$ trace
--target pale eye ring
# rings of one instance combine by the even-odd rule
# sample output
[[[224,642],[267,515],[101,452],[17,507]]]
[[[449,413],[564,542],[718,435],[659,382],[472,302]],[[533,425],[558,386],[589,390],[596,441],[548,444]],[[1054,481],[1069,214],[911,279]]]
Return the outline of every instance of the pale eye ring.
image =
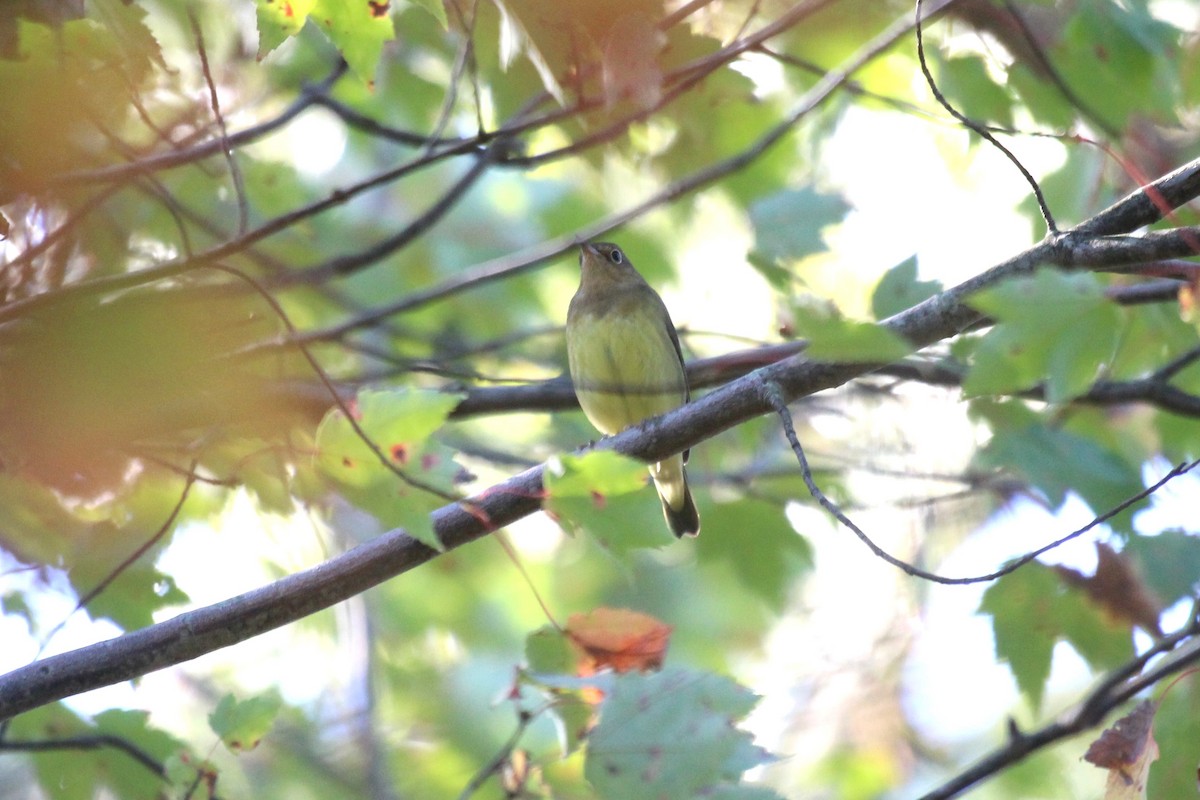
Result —
[[[613,263],[618,265],[622,263],[624,259],[623,254],[619,249],[614,248],[610,253],[610,259]]]

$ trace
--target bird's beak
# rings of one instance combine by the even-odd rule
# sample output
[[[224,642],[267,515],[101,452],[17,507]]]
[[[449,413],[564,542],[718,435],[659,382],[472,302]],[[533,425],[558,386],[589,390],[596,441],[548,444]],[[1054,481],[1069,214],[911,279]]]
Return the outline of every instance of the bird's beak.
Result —
[[[588,259],[594,259],[598,254],[598,252],[594,246],[589,241],[580,245],[579,260],[579,266],[581,270],[583,270]]]

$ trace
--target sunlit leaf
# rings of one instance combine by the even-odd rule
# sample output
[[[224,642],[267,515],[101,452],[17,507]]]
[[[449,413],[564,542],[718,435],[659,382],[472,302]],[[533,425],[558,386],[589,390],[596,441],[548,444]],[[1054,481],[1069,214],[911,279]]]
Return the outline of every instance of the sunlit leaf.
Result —
[[[872,310],[876,319],[881,320],[905,310],[938,293],[943,289],[939,281],[917,281],[917,262],[914,256],[896,265],[886,272],[877,285],[872,298]]]
[[[1106,298],[1098,281],[1088,274],[1065,274],[1052,270],[1040,270],[1035,276],[1011,281],[973,296],[969,303],[1000,322],[982,339],[963,387],[967,393],[976,395],[1008,392],[1025,389],[1044,380],[1048,402],[1062,402],[1086,391],[1113,357],[1120,333],[1118,308]]]
[[[252,697],[239,701],[230,694],[224,696],[209,716],[209,724],[228,749],[234,752],[242,752],[255,749],[261,740],[273,726],[282,704],[280,697],[272,692]]]
[[[613,496],[639,490],[646,485],[647,468],[643,463],[610,450],[599,450],[577,455],[562,455],[551,461],[546,469],[543,480],[547,495],[552,498],[567,497]]]
[[[258,56],[260,60],[289,38],[296,35],[303,28],[318,0],[255,0],[259,38]]]
[[[814,359],[841,362],[887,363],[898,360],[912,352],[914,348],[890,330],[874,322],[853,320],[810,306],[796,310],[793,327],[797,335],[807,340],[806,355]]]
[[[1051,571],[1036,564],[1031,564],[996,581],[984,594],[979,611],[991,616],[997,658],[1008,663],[1019,688],[1035,709],[1039,707],[1050,671],[1052,651],[1059,632],[1053,621],[1053,605],[1056,599],[1058,583]]]
[[[384,455],[402,468],[409,466],[419,454],[426,441],[444,422],[452,410],[461,400],[461,395],[419,390],[399,390],[395,391],[371,391],[360,393],[353,404],[358,428]],[[380,467],[378,456],[338,409],[329,412],[318,429],[317,440],[322,468],[342,482],[351,484],[368,483]]]
[[[967,116],[984,124],[1011,127],[1013,102],[1008,94],[988,72],[985,62],[976,55],[946,58],[939,71],[938,86],[955,107]]]
[[[546,503],[546,510],[569,530],[584,531],[603,547],[616,556],[625,558],[635,549],[664,547],[675,541],[665,523],[656,493],[649,487],[641,491],[613,496],[583,496],[550,497]]]
[[[535,673],[556,674],[574,674],[577,659],[575,653],[563,633],[549,626],[543,626],[529,635],[525,643],[525,658],[530,670]]]
[[[391,4],[385,0],[359,0],[353,3],[342,0],[314,0],[309,16],[339,50],[358,78],[368,85],[374,84],[375,72],[384,44],[395,37],[390,9]]]

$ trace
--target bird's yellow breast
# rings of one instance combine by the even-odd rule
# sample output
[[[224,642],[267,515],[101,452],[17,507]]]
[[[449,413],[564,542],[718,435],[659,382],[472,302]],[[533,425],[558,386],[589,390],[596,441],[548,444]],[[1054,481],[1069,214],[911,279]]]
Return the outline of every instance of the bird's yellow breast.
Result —
[[[576,314],[568,326],[568,353],[571,374],[580,404],[588,418],[597,429],[607,434],[614,434],[647,418],[665,413],[683,404],[686,398],[686,383],[682,365],[664,319],[665,310],[653,305],[632,304],[618,310],[597,315],[587,312]]]

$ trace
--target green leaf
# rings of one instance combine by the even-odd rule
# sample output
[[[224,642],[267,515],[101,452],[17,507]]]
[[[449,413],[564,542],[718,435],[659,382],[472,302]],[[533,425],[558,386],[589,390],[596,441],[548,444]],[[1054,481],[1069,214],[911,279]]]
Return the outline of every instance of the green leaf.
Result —
[[[554,674],[571,674],[575,672],[576,656],[566,638],[559,630],[547,625],[540,628],[526,637],[525,650],[526,661],[530,670],[535,673]]]
[[[748,497],[737,502],[724,502],[705,505],[704,525],[718,535],[700,536],[696,543],[697,555],[702,562],[725,563],[731,568],[742,586],[779,613],[785,608],[790,592],[798,576],[813,568],[813,552],[808,540],[794,531],[781,506]],[[728,535],[736,530],[737,535]]]
[[[88,800],[100,796],[146,799],[160,797],[163,787],[158,775],[132,762],[126,753],[116,748],[104,747],[88,751],[67,747],[27,754],[42,790],[42,796],[56,800]],[[175,754],[186,751],[182,743],[170,735],[149,725],[147,711],[110,710],[99,713],[90,724],[58,702],[19,715],[13,719],[9,733],[13,739],[28,741],[54,741],[77,737],[111,736],[129,743],[153,759],[164,761]]]
[[[667,533],[655,495],[644,490],[648,482],[646,465],[613,451],[600,450],[582,454],[561,456],[549,463],[543,477],[546,494],[546,510],[569,528],[584,530],[614,555],[625,557],[632,549],[661,547],[674,541]]]
[[[564,757],[574,753],[583,746],[590,731],[593,719],[593,710],[591,705],[578,696],[572,695],[561,695],[550,710],[556,724],[560,746]]]
[[[1139,467],[1089,439],[1037,422],[1013,429],[995,427],[993,438],[976,456],[982,468],[1002,468],[1015,472],[1043,492],[1053,506],[1061,505],[1069,491],[1077,493],[1095,510],[1105,510],[1113,507],[1142,489]]]
[[[814,776],[832,797],[861,800],[886,796],[896,783],[897,774],[895,762],[874,750],[849,747],[843,747],[822,758],[814,771]]]
[[[149,712],[134,710],[108,710],[97,715],[94,719],[98,733],[118,738],[132,744],[154,759],[163,762],[180,754],[191,755],[179,740],[167,733],[152,726]],[[162,785],[158,776],[144,769],[114,769],[110,767],[105,770],[105,781],[112,787],[114,796],[122,798],[156,798],[162,796]],[[111,760],[114,766],[120,763],[121,756],[114,752]]]
[[[239,701],[231,694],[225,695],[219,702],[216,708],[209,716],[210,728],[218,735],[229,750],[236,753],[254,749],[274,724],[282,703],[277,693],[270,692]]]
[[[1097,208],[1115,200],[1116,196],[1110,187],[1104,186],[1102,175],[1111,162],[1104,153],[1093,148],[1071,148],[1067,152],[1064,162],[1054,170],[1038,177],[1045,201],[1059,220],[1075,220],[1085,218]],[[1018,204],[1018,208],[1031,220],[1031,234],[1036,238],[1045,234],[1045,221],[1035,196],[1029,194]],[[1056,89],[1048,88],[1059,108],[1071,112],[1070,106],[1063,105]],[[1078,188],[1082,185],[1096,185],[1096,191],[1091,193],[1081,193]],[[1074,113],[1069,115],[1074,121]]]
[[[647,465],[611,450],[596,450],[577,455],[562,455],[549,462],[543,476],[544,486],[548,497],[574,497],[611,496],[637,491],[647,484]]]
[[[1035,710],[1039,709],[1046,681],[1050,672],[1052,653],[1059,631],[1054,622],[1054,603],[1060,584],[1053,571],[1035,562],[1001,578],[985,591],[978,611],[991,616],[997,658],[1008,663],[1019,688],[1026,696]]]
[[[91,800],[100,793],[105,765],[98,759],[81,757],[77,752],[64,749],[33,753],[30,757],[37,780],[46,797],[52,800]],[[58,739],[93,734],[93,730],[84,720],[59,702],[17,716],[13,719],[9,734],[15,740],[33,740]]]
[[[1006,90],[991,77],[983,60],[977,56],[968,56],[945,58],[938,85],[952,104],[967,116],[986,124],[1013,127],[1012,109],[1013,101]]]
[[[654,491],[643,488],[642,491],[613,496],[552,496],[546,501],[545,510],[568,530],[584,532],[613,555],[623,560],[635,549],[664,547],[676,541],[669,531],[663,518],[660,503]]]
[[[1151,18],[1143,3],[1117,5],[1109,0],[1089,0],[1081,3],[1069,16],[1058,45],[1051,53],[1052,60],[1065,81],[1090,109],[1097,113],[1113,128],[1122,129],[1134,115],[1170,122],[1176,117],[1173,110],[1177,93],[1177,82],[1171,79],[1182,33],[1170,25]]]
[[[1125,552],[1136,558],[1142,577],[1158,599],[1167,607],[1182,599],[1193,597],[1196,585],[1200,580],[1200,538],[1180,530],[1169,530],[1153,536],[1134,535],[1129,538]]]
[[[424,10],[433,16],[445,30],[449,30],[449,23],[445,7],[444,0],[409,0],[410,3]]]
[[[797,260],[805,256],[824,251],[826,247],[821,232],[824,227],[842,221],[849,208],[845,200],[838,194],[824,194],[809,186],[796,190],[783,190],[754,202],[748,210],[755,233],[754,255],[767,260]]]
[[[31,607],[29,605],[24,592],[14,590],[0,596],[0,615],[10,617],[20,617],[25,620],[28,629],[32,632],[34,627],[34,619]]]
[[[1025,63],[1018,62],[1011,65],[1007,71],[1007,84],[1013,89],[1024,104],[1026,110],[1039,122],[1048,128],[1057,129],[1066,129],[1076,121],[1075,109],[1069,103],[1064,103],[1061,91],[1046,79],[1041,69]],[[1056,217],[1060,214],[1059,207],[1051,201]],[[1080,151],[1073,149],[1068,151],[1069,157]],[[1078,219],[1074,215],[1068,219]]]
[[[872,311],[876,319],[881,320],[912,307],[942,291],[942,284],[937,281],[917,281],[917,262],[915,257],[911,257],[888,270],[878,284],[872,297]]]
[[[145,627],[154,623],[154,613],[160,609],[188,602],[188,597],[177,586],[173,577],[160,572],[155,565],[156,558],[171,542],[174,530],[162,531],[178,502],[182,487],[177,476],[162,475],[160,480],[144,479],[133,485],[127,493],[115,497],[107,504],[94,507],[97,520],[78,532],[64,561],[70,565],[68,577],[80,598],[106,583],[105,589],[87,602],[86,611],[92,619],[107,618],[128,631]],[[157,537],[158,541],[113,579],[114,571],[133,554]],[[185,519],[193,505],[204,506],[202,492],[193,492],[181,513]],[[175,519],[176,530],[181,520]]]
[[[395,38],[393,23],[389,12],[390,4],[385,2],[346,2],[342,0],[315,0],[310,16],[327,35],[332,43],[338,48],[355,74],[368,86],[373,85],[375,72],[384,43]]]
[[[1200,704],[1200,695],[1194,681],[1183,680],[1170,684],[1170,690],[1157,693],[1158,707],[1154,716],[1153,735],[1160,749],[1160,757],[1151,770],[1144,798],[1186,798],[1196,795],[1196,756],[1194,743],[1200,740],[1200,715],[1196,712]]]
[[[913,346],[892,331],[874,322],[850,320],[830,311],[825,311],[814,306],[808,306],[796,312],[794,327],[797,334],[809,341],[805,354],[813,359],[835,362],[870,363],[889,363],[903,358],[914,350]]]
[[[751,251],[747,256],[747,261],[770,285],[776,291],[782,294],[789,293],[795,276],[791,270],[775,260],[766,257],[756,251]]]
[[[217,765],[207,759],[203,759],[185,752],[171,755],[163,761],[164,777],[172,792],[165,796],[185,798],[194,793],[201,780],[219,780],[220,771]],[[163,788],[160,784],[156,798],[164,795]]]
[[[421,453],[427,440],[445,421],[451,412],[461,401],[462,395],[415,389],[392,391],[366,391],[359,394],[354,404],[358,426],[385,455],[402,468],[414,462]],[[325,472],[343,483],[351,485],[366,485],[375,481],[379,470],[384,470],[376,453],[366,444],[340,411],[335,409],[327,414],[318,428],[317,441],[320,465]]]
[[[614,676],[611,688],[599,709],[599,720],[588,740],[585,775],[602,797],[653,797],[657,800],[689,799],[702,796],[723,785],[736,783],[747,768],[771,760],[769,754],[753,745],[749,734],[734,727],[757,703],[755,695],[729,679],[715,675],[676,669],[648,675],[632,673]]]
[[[262,59],[275,49],[279,44],[298,33],[304,26],[317,0],[256,0],[257,24],[259,35],[258,58]]]
[[[1055,605],[1056,616],[1062,631],[1062,638],[1071,644],[1093,669],[1100,671],[1113,669],[1125,663],[1134,656],[1132,631],[1128,624],[1113,622],[1105,612],[1090,600],[1086,593],[1078,590],[1062,589],[1062,597]]]
[[[338,482],[344,495],[387,525],[401,526],[417,540],[437,550],[442,547],[432,528],[430,512],[445,502],[445,497],[465,475],[455,460],[453,451],[430,438],[461,400],[461,395],[422,390],[406,390],[361,392],[355,404],[358,426],[402,474],[419,485],[411,485],[382,464],[340,411],[335,410],[326,415],[317,431],[318,465],[322,472]],[[438,492],[428,491],[421,487],[434,487]]]
[[[548,625],[533,632],[526,638],[525,653],[528,672],[524,674],[526,680],[550,692],[555,700],[549,710],[556,724],[559,742],[564,756],[574,753],[584,742],[592,722],[592,706],[574,692],[578,689],[564,691],[562,687],[552,685],[555,680],[554,676],[567,676],[571,680],[575,680],[579,656],[563,633]]]
[[[134,630],[154,624],[153,612],[159,608],[187,603],[189,598],[176,584],[174,578],[159,571],[151,565],[142,561],[125,569],[116,580],[89,602],[86,609],[92,619],[108,618],[126,630]],[[103,575],[91,569],[74,571],[72,581],[81,581],[76,586],[89,591],[107,577],[113,568],[111,564]]]
[[[1103,287],[1091,274],[1066,274],[1053,270],[1040,270],[1032,277],[1010,281],[974,295],[968,303],[999,322],[980,342],[963,388],[968,395],[999,394],[1023,390],[1044,380],[1047,402],[1061,403],[1086,391],[1113,357],[1120,334],[1120,311],[1104,296]]]
[[[1102,611],[1090,602],[1086,594],[1066,587],[1051,568],[1039,563],[1031,563],[997,580],[985,593],[979,611],[992,617],[997,657],[1008,663],[1019,686],[1035,710],[1039,709],[1046,681],[1049,675],[1054,645],[1060,640],[1068,641],[1095,670],[1114,668],[1133,656],[1132,634],[1129,626],[1115,626],[1109,622]]]

